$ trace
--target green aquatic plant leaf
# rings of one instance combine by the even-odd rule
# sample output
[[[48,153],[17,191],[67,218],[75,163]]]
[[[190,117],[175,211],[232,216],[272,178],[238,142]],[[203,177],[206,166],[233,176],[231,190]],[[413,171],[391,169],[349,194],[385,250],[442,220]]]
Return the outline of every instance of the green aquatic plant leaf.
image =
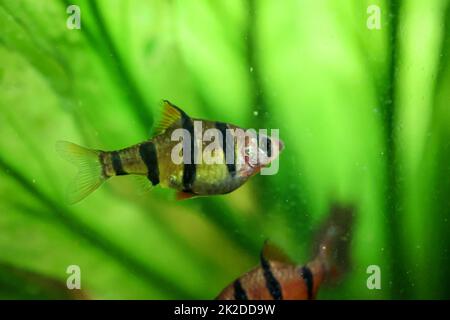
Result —
[[[88,0],[39,2],[0,0],[0,298],[79,298],[64,290],[67,265],[76,264],[81,267],[83,288],[88,298],[212,298],[234,279],[258,263],[258,255],[266,239],[278,243],[298,262],[310,261],[315,228],[327,213],[330,202],[352,203],[357,210],[351,251],[352,269],[337,287],[320,289],[318,298],[449,298],[450,289],[445,267],[449,259],[449,126],[450,70],[449,66],[450,0],[380,2],[381,29],[369,29],[367,23],[369,2],[305,1],[190,1]],[[276,176],[254,176],[245,186],[228,195],[175,202],[172,192],[156,188],[143,196],[129,177],[113,178],[76,206],[67,206],[63,200],[64,190],[76,171],[55,153],[55,141],[66,140],[94,149],[114,150],[148,139],[162,99],[169,99],[192,116],[256,128],[278,129],[285,146]],[[379,265],[382,271],[382,290],[369,290],[365,284],[369,265]],[[81,7],[81,30],[66,28],[68,5]]]

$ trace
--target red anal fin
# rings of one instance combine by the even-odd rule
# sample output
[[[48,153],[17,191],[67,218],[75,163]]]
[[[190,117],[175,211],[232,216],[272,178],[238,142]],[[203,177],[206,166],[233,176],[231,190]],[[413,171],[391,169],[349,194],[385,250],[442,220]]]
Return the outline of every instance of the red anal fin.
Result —
[[[180,191],[179,190],[176,194],[176,200],[184,200],[189,199],[197,195],[194,195],[196,194]]]

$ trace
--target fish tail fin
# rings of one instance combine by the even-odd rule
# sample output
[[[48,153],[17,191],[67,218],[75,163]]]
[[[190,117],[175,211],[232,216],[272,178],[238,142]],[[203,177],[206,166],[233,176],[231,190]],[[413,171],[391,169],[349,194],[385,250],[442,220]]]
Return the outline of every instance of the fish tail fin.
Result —
[[[349,269],[350,261],[351,230],[353,225],[354,210],[352,207],[335,204],[330,207],[330,214],[319,230],[316,237],[315,246],[316,261],[322,266],[325,280],[332,282],[337,280]]]
[[[56,144],[56,150],[61,156],[78,167],[78,173],[75,179],[69,185],[66,195],[66,201],[71,204],[79,202],[99,187],[106,179],[103,173],[103,169],[100,160],[99,155],[101,151],[85,148],[73,143],[65,141],[58,141]]]

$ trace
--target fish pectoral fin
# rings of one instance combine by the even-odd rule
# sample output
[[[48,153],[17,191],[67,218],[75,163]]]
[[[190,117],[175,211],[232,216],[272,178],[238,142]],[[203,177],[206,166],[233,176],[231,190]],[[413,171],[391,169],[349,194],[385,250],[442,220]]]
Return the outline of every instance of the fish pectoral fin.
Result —
[[[178,191],[176,194],[176,200],[182,201],[180,200],[186,200],[196,196],[196,194],[192,193],[185,192],[181,191]]]
[[[275,261],[281,262],[289,264],[296,264],[281,248],[277,246],[273,243],[268,240],[265,240],[263,248],[261,252],[261,256],[265,258],[266,260]]]
[[[141,196],[146,195],[149,191],[153,189],[154,187],[146,176],[138,175],[134,175],[133,177],[136,182],[136,183],[138,186],[138,195]]]
[[[167,100],[163,100],[162,104],[162,108],[161,117],[158,123],[154,128],[153,135],[157,135],[161,134],[168,128],[172,126],[179,121],[181,127],[181,119],[183,115],[187,115],[182,110]]]

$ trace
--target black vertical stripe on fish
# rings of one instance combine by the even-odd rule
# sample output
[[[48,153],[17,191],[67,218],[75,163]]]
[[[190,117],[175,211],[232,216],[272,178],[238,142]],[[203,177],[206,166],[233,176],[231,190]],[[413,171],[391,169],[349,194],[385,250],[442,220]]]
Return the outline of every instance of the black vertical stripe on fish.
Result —
[[[112,153],[111,151],[111,156],[112,164],[115,174],[118,176],[127,174],[125,170],[123,168],[122,163],[119,152],[117,151],[113,151]]]
[[[274,275],[271,269],[270,264],[264,257],[262,253],[260,258],[267,289],[275,301],[276,300],[282,300],[283,298],[280,284]]]
[[[272,152],[271,139],[269,138],[266,139],[267,143],[267,156],[270,157],[272,156]]]
[[[240,280],[238,278],[233,284],[234,292],[234,296],[235,300],[248,300],[248,298],[245,290],[242,286],[242,284]]]
[[[258,143],[260,144],[260,148],[262,148],[266,151],[266,155],[269,157],[271,157],[272,153],[272,149],[271,142],[270,138],[262,136],[259,139]]]
[[[192,187],[194,183],[196,176],[195,152],[194,148],[195,144],[194,133],[194,127],[192,119],[185,113],[180,110],[181,116],[181,122],[182,128],[188,132],[190,136],[190,163],[186,163],[185,159],[182,160],[185,161],[183,171],[183,177],[182,181],[183,185],[183,192],[192,192]],[[183,150],[183,155],[185,154]]]
[[[311,271],[307,266],[303,266],[301,269],[301,275],[304,280],[306,284],[307,288],[308,299],[312,299],[313,295],[313,275]]]
[[[231,134],[227,134],[228,125],[225,123],[220,122],[216,122],[215,125],[216,129],[220,131],[222,136],[222,141],[220,141],[221,146],[224,153],[224,160],[227,166],[228,171],[231,176],[235,176],[236,172],[236,161],[234,151],[235,150],[234,145],[234,139],[232,135]],[[227,159],[231,157],[232,155],[232,163],[228,163]]]
[[[147,168],[147,176],[148,178],[154,186],[159,184],[160,181],[159,176],[159,171],[157,153],[155,145],[153,142],[144,142],[139,147],[139,153],[141,158],[145,164]]]
[[[103,178],[107,178],[110,176],[107,174],[106,167],[106,161],[105,159],[107,155],[107,152],[100,151],[99,156],[99,161],[102,167],[102,176]]]

